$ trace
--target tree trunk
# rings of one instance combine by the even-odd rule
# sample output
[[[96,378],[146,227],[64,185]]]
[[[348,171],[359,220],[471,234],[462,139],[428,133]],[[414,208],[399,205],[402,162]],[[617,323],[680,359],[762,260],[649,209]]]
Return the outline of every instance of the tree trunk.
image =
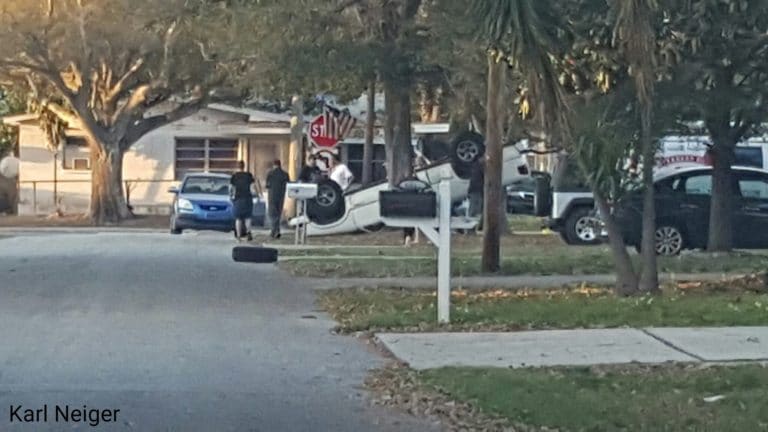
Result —
[[[712,195],[710,212],[709,231],[707,250],[711,252],[724,252],[732,250],[733,244],[733,207],[732,166],[735,158],[734,151],[735,143],[727,142],[725,138],[713,137],[714,145],[712,149],[713,163]]]
[[[304,135],[303,102],[302,98],[295,94],[292,99],[291,136],[289,147],[288,158],[286,162],[289,178],[293,181],[297,181],[303,162],[303,139]],[[296,203],[294,199],[286,198],[285,202],[284,213],[287,218],[295,217],[296,213]]]
[[[376,83],[374,78],[369,83],[367,91],[367,104],[366,121],[365,140],[363,150],[363,155],[362,180],[363,185],[369,185],[372,181],[374,144],[374,140],[376,116],[375,106],[376,88]]]
[[[486,158],[484,194],[484,213],[485,221],[483,227],[484,231],[482,261],[482,271],[489,273],[499,272],[500,268],[500,241],[502,232],[501,227],[503,222],[500,217],[499,204],[503,198],[502,190],[503,128],[504,99],[502,91],[506,74],[507,64],[503,62],[497,62],[493,55],[488,55],[488,62],[487,103],[486,146]]]
[[[502,184],[501,189],[501,198],[499,202],[500,222],[500,235],[502,236],[507,235],[512,233],[512,230],[509,224],[509,220],[507,212],[507,202],[506,189]]]
[[[385,132],[387,171],[390,186],[395,186],[412,175],[413,167],[413,153],[411,133],[411,111],[410,86],[401,81],[390,78],[384,80],[385,104],[386,113]]]
[[[107,144],[91,142],[90,146],[91,152],[92,186],[90,216],[94,224],[98,225],[109,224],[116,224],[125,219],[130,218],[131,214],[127,206],[123,190],[122,174],[123,152],[117,144]]]
[[[429,123],[432,115],[432,101],[430,88],[428,84],[422,84],[418,86],[419,103],[420,117],[420,122],[425,123]]]
[[[599,192],[595,191],[594,194],[595,201],[608,231],[609,241],[609,245],[613,256],[616,273],[615,291],[618,295],[625,296],[630,296],[638,293],[639,281],[634,269],[620,230],[610,211],[611,211],[606,199]]]
[[[442,97],[443,93],[442,88],[439,87],[434,90],[433,95],[433,101],[430,118],[430,123],[435,123],[439,122],[442,111],[442,107],[443,99]]]
[[[655,247],[656,218],[654,180],[654,166],[656,150],[652,137],[652,113],[650,107],[643,107],[641,114],[641,138],[643,167],[642,172],[642,177],[644,189],[644,197],[642,219],[641,258],[642,265],[639,286],[640,291],[658,294],[660,291],[659,287],[657,257]]]

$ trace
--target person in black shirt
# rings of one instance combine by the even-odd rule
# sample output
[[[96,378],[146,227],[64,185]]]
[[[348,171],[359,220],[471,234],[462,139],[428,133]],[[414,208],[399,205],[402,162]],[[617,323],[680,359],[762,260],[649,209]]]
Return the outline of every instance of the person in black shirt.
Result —
[[[268,174],[266,184],[269,195],[269,216],[271,224],[271,237],[277,239],[281,238],[280,229],[281,217],[284,205],[284,201],[286,192],[286,186],[289,181],[289,176],[281,167],[281,160],[275,160],[273,168]]]
[[[316,157],[313,155],[309,155],[307,159],[307,164],[302,169],[299,176],[299,181],[303,183],[317,183],[321,179],[322,175],[321,171],[316,164]]]
[[[251,188],[255,181],[251,173],[245,170],[245,163],[239,160],[238,165],[239,171],[233,174],[230,181],[230,194],[233,205],[233,211],[235,219],[235,235],[238,241],[247,235],[248,242],[252,240],[251,225],[251,221],[253,210],[253,196]]]

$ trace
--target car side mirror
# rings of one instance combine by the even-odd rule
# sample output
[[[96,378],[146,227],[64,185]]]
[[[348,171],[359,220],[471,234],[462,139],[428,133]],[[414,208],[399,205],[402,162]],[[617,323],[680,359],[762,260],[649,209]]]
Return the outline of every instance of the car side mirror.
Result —
[[[168,193],[177,194],[179,193],[179,188],[175,186],[172,186],[168,188]]]

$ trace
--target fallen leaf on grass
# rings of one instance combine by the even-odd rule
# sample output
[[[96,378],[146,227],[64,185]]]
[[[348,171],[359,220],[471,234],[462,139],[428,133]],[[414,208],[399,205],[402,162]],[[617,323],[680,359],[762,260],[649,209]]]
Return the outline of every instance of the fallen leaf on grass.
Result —
[[[721,395],[715,395],[717,396],[712,396],[703,398],[703,401],[708,403],[712,403],[725,399],[725,396]]]

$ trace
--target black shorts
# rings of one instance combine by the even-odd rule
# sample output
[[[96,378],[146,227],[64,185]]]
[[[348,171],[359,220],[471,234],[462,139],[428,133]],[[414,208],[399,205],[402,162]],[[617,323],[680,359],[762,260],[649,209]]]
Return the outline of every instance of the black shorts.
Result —
[[[252,217],[253,209],[253,200],[250,198],[243,199],[237,199],[233,201],[233,214],[236,219],[246,219]]]

